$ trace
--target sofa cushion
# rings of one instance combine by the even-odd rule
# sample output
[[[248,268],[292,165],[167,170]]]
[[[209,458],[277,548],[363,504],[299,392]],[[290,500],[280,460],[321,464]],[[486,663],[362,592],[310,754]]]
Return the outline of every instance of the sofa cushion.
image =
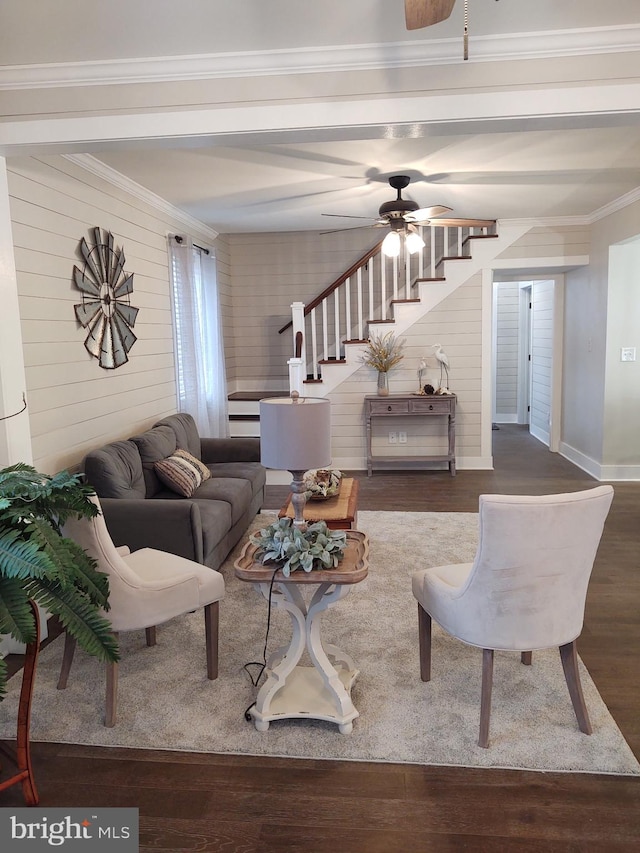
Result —
[[[140,455],[146,490],[146,498],[154,497],[161,490],[161,483],[154,469],[155,462],[160,461],[172,455],[177,448],[175,432],[168,426],[157,426],[138,436],[134,436],[130,439],[137,447]]]
[[[172,456],[182,458],[194,467],[200,472],[202,483],[211,477],[211,472],[209,468],[197,458],[188,451],[178,447]]]
[[[198,459],[202,459],[200,437],[194,420],[192,416],[186,413],[177,413],[163,419],[155,424],[154,427],[163,426],[167,426],[172,429],[176,437],[176,441],[177,447],[187,450]]]
[[[247,480],[250,484],[253,497],[264,489],[266,482],[266,469],[258,462],[226,462],[224,463],[216,463],[208,465],[213,478],[234,478]]]
[[[198,501],[202,531],[203,553],[205,564],[211,555],[228,534],[232,527],[231,514],[231,504],[225,501],[207,500]]]
[[[225,501],[231,506],[231,523],[235,525],[246,511],[251,502],[252,496],[251,483],[245,479],[212,477],[200,486],[193,495],[193,499],[199,503],[203,512],[202,505],[212,501]]]
[[[89,453],[84,460],[84,474],[89,484],[93,487],[100,498],[117,498],[140,499],[145,497],[146,489],[141,460],[137,447],[132,441],[117,441]]]
[[[185,497],[191,497],[202,482],[202,475],[199,469],[189,461],[177,455],[178,451],[174,455],[154,463],[154,469],[161,482],[174,492]]]

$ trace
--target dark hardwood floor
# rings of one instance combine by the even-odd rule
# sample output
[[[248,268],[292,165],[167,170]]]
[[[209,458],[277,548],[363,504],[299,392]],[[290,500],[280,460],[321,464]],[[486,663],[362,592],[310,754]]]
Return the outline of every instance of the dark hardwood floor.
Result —
[[[140,808],[141,850],[267,853],[412,853],[416,851],[470,851],[610,853],[640,848],[640,777],[632,777],[299,760],[34,744],[35,772],[43,806],[134,806]],[[638,656],[640,649],[640,483],[614,484],[616,492],[590,585],[584,631],[578,649],[604,699],[636,755],[640,756],[640,695]],[[530,437],[524,428],[502,425],[494,435],[495,471],[460,471],[454,479],[446,472],[375,472],[371,479],[359,471],[361,510],[476,511],[479,493],[548,493],[577,490],[596,484],[589,476]],[[0,806],[22,806],[20,788],[0,794]],[[278,507],[288,491],[285,487],[269,488],[267,508]]]

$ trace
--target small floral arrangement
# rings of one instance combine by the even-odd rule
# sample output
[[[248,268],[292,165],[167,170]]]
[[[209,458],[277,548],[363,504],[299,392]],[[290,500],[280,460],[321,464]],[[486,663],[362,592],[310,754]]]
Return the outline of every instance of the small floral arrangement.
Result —
[[[406,342],[404,339],[398,340],[393,332],[389,332],[384,335],[376,336],[372,334],[364,351],[362,357],[363,364],[374,368],[381,373],[386,373],[399,363],[404,358],[403,351]]]
[[[261,563],[279,563],[284,576],[288,577],[290,573],[300,569],[309,572],[315,569],[326,569],[335,568],[343,557],[346,546],[346,530],[329,530],[325,521],[319,521],[308,525],[305,531],[293,526],[293,519],[284,517],[249,537],[250,541],[258,547],[257,555],[262,554]]]
[[[303,482],[306,493],[307,499],[321,500],[333,497],[339,493],[341,486],[342,472],[336,469],[313,469],[306,472],[303,477]]]

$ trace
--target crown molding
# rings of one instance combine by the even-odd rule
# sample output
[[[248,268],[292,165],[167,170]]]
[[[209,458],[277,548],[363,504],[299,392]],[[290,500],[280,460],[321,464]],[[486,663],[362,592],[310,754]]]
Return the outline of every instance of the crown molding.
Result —
[[[195,236],[201,240],[213,243],[217,237],[218,233],[180,208],[176,207],[161,197],[89,154],[62,154],[63,158],[124,191],[157,210],[166,217],[178,222],[188,230],[190,236]]]
[[[462,64],[462,37],[453,39],[424,40],[381,44],[349,45],[211,54],[6,66],[0,68],[0,90],[11,90],[180,81],[317,73],[325,73],[455,64]],[[470,62],[483,62],[532,59],[550,59],[569,56],[640,51],[640,24],[631,25],[471,37]]]
[[[590,225],[637,202],[640,200],[640,186],[596,210],[588,218]]]
[[[640,201],[640,186],[633,190],[602,206],[589,214],[570,216],[528,218],[498,219],[500,225],[506,225],[525,226],[530,228],[541,227],[584,226],[589,226],[635,203]]]

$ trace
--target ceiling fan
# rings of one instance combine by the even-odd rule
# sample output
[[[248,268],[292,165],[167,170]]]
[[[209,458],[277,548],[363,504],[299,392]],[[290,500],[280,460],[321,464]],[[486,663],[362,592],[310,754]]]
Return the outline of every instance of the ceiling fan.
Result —
[[[410,177],[406,175],[395,175],[388,178],[389,185],[398,192],[396,199],[384,203],[380,206],[377,218],[373,218],[371,225],[358,227],[386,227],[390,229],[382,244],[382,252],[386,255],[392,257],[399,255],[403,236],[408,253],[418,252],[425,245],[416,226],[427,225],[442,227],[469,226],[467,227],[492,225],[492,220],[478,219],[436,218],[452,209],[442,205],[420,208],[417,202],[402,197],[402,191],[410,184]],[[321,215],[355,219],[369,219],[369,217],[352,216],[336,214],[323,214]]]

